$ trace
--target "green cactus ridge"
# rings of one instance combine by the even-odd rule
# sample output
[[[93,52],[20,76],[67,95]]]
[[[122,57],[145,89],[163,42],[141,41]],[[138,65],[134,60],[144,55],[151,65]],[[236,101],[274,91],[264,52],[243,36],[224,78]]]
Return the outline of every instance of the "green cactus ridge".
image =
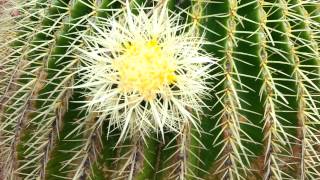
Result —
[[[95,179],[99,180],[128,179],[144,180],[191,179],[259,180],[288,179],[307,180],[320,179],[320,2],[316,0],[180,0],[176,1],[72,0],[0,0],[0,179],[8,180],[25,179],[72,179],[76,180]],[[130,88],[144,95],[135,113],[129,111],[135,99],[109,100],[113,97],[102,96],[116,88],[122,89],[127,93],[127,87],[102,85],[93,80],[101,78],[114,80],[111,70],[102,69],[108,65],[90,67],[91,63],[97,62],[104,56],[109,58],[122,57],[138,57],[141,64],[130,64],[128,60],[122,60],[125,74],[130,72],[132,77],[119,77],[134,85]],[[159,33],[168,33],[161,40],[156,39],[156,43],[169,39],[179,45],[179,57],[197,57],[195,64],[184,65],[181,71],[167,59],[172,56],[152,40],[135,42],[128,29],[145,23],[145,33],[157,31],[148,26],[148,21],[138,23],[129,17],[144,19],[156,17],[171,25],[171,31],[165,28]],[[155,79],[142,86],[134,78],[145,81],[137,71],[139,65],[153,69],[159,61],[164,67],[161,75],[154,75],[152,70],[140,68],[139,71],[147,73]],[[167,101],[159,92],[152,96],[150,89],[166,83],[171,93],[180,93],[175,101]],[[176,73],[187,74],[188,70],[198,72],[186,77],[194,84],[193,88],[185,86],[186,92],[178,84]],[[121,33],[114,37],[102,37],[106,34],[115,34],[116,26]],[[111,47],[118,37],[125,37],[118,46]],[[168,12],[168,16],[151,16],[163,12]],[[172,120],[161,122],[158,117],[167,117]],[[107,66],[121,71],[116,63]],[[157,53],[161,55],[151,63],[147,60],[155,57]],[[107,46],[110,53],[101,52]],[[124,52],[124,48],[136,50]],[[157,103],[149,103],[153,97]],[[133,16],[125,16],[129,11]]]

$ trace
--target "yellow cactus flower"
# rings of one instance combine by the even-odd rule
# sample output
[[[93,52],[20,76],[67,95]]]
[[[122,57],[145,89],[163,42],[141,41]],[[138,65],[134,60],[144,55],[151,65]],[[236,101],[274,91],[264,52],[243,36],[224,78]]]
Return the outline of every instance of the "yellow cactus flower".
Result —
[[[83,37],[86,43],[85,48],[79,49],[84,54],[80,58],[82,63],[79,69],[82,78],[74,88],[87,88],[85,95],[91,98],[85,102],[89,112],[97,112],[101,117],[122,130],[120,140],[138,133],[146,135],[153,131],[162,135],[167,131],[181,132],[182,124],[189,123],[199,129],[199,116],[205,106],[203,99],[209,96],[210,88],[206,80],[213,78],[212,72],[216,60],[201,47],[207,43],[202,34],[195,33],[191,25],[182,21],[180,14],[169,13],[168,9],[164,6],[156,8],[139,7],[137,13],[132,13],[128,5],[125,9],[108,19],[100,25],[91,24],[93,32]]]

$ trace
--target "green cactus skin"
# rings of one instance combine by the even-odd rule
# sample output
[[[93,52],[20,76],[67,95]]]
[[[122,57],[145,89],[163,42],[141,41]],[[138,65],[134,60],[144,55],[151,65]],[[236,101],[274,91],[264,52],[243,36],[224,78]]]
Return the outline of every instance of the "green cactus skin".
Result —
[[[320,179],[320,63],[320,2],[316,0],[261,0],[169,1],[168,5],[172,12],[186,11],[181,15],[196,27],[196,33],[206,32],[206,39],[212,43],[205,46],[206,51],[218,58],[219,68],[212,71],[218,76],[210,82],[214,87],[211,93],[213,98],[206,101],[210,108],[201,121],[202,130],[200,134],[191,125],[183,125],[182,134],[166,133],[164,142],[154,133],[144,140],[140,138],[129,138],[117,145],[120,130],[116,129],[108,134],[108,121],[97,124],[98,113],[86,115],[81,102],[87,98],[80,95],[83,90],[69,88],[76,80],[82,78],[75,72],[80,62],[75,48],[85,45],[80,36],[94,31],[88,21],[98,24],[109,17],[116,9],[122,8],[124,2],[107,0],[29,0],[21,2],[16,0],[13,6],[3,6],[0,10],[6,13],[19,11],[19,15],[0,19],[0,179],[10,180],[21,179],[102,179],[135,179],[139,180],[152,179],[227,179],[235,180],[246,179],[296,179],[303,180]],[[143,1],[132,2],[130,4],[133,11],[136,4],[145,4],[149,6],[163,2]]]

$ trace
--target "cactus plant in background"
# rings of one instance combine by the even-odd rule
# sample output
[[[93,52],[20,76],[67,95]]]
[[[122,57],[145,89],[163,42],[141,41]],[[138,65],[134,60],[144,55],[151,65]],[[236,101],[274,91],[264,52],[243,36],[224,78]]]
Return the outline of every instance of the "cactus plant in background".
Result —
[[[0,41],[0,179],[297,179],[320,179],[320,174],[320,103],[319,54],[320,32],[320,2],[310,0],[263,0],[171,1],[49,0],[35,0],[19,1],[5,5],[1,0]]]

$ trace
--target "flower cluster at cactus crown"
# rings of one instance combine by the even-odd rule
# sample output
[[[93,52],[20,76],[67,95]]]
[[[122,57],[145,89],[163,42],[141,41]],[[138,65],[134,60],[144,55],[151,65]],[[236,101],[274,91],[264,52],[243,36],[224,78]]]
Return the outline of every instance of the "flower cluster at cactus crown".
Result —
[[[210,97],[209,92],[211,88],[206,80],[213,78],[211,72],[215,66],[215,59],[203,50],[202,46],[207,43],[204,39],[203,35],[197,36],[190,24],[182,23],[180,14],[170,14],[169,10],[164,6],[160,8],[152,8],[139,7],[137,13],[132,13],[128,5],[127,7],[106,20],[101,26],[90,23],[93,29],[91,35],[84,35],[85,48],[80,48],[82,61],[79,71],[82,78],[74,88],[87,88],[86,96],[89,96],[86,105],[88,113],[93,112],[99,114],[100,119],[108,119],[110,124],[121,129],[120,140],[138,133],[143,136],[148,135],[151,131],[163,135],[165,131],[181,132],[182,124],[189,123],[199,129],[199,116],[206,106],[202,98]]]

